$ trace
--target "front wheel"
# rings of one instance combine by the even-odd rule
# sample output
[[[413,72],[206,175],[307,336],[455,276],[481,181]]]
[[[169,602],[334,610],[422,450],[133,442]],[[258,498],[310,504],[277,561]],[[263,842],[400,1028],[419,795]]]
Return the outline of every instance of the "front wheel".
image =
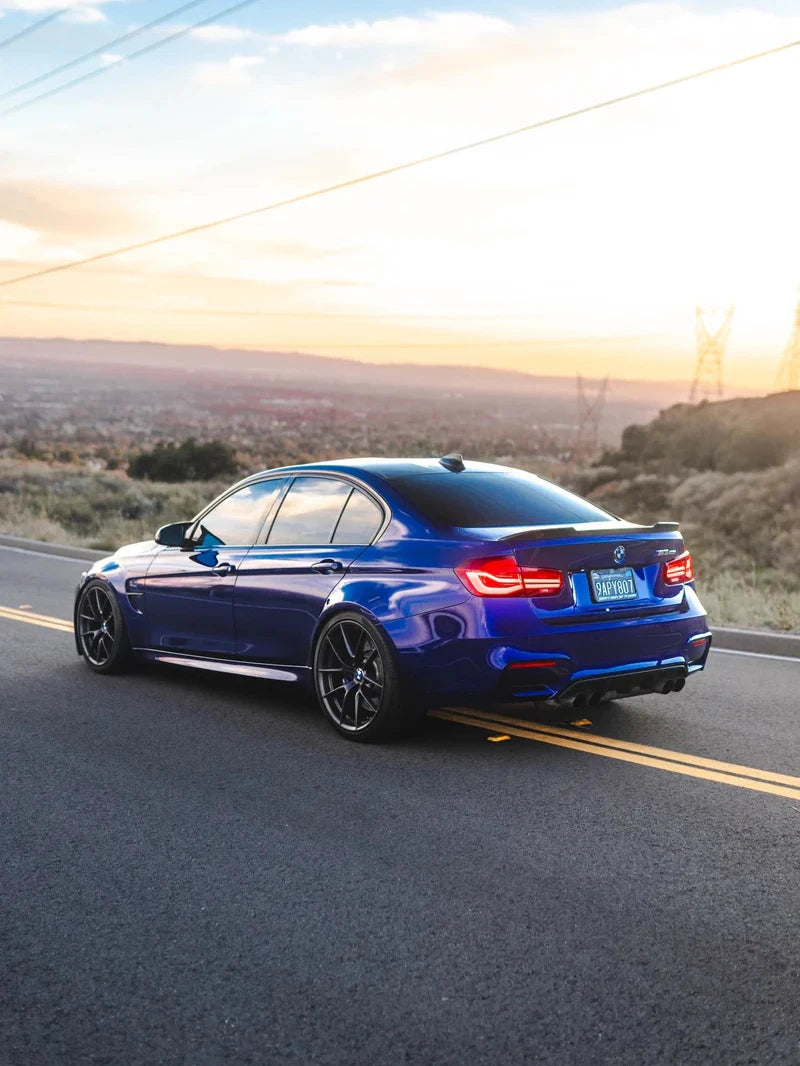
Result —
[[[405,724],[400,696],[400,681],[392,648],[388,641],[370,621],[356,612],[341,612],[325,624],[316,643],[313,667],[315,689],[322,710],[335,729],[348,739],[365,742],[388,739],[400,732]]]
[[[114,592],[101,579],[90,580],[81,592],[75,615],[76,632],[81,653],[87,664],[95,671],[101,673],[120,673],[130,665],[132,654],[122,614]]]

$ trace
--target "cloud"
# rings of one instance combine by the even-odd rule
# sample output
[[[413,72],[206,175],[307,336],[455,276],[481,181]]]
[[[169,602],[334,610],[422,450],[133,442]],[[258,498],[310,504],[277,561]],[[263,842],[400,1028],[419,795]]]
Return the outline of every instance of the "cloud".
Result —
[[[250,69],[264,64],[265,60],[263,56],[245,55],[234,55],[225,62],[215,63],[200,63],[196,70],[194,80],[200,84],[235,86],[248,85],[252,80],[249,73]]]
[[[4,259],[11,260],[20,259],[34,251],[37,241],[37,234],[34,229],[0,219],[0,246],[3,250]]]
[[[242,69],[248,67],[262,65],[265,61],[264,56],[252,55],[235,55],[229,59],[229,65],[235,69]]]
[[[62,18],[66,21],[84,24],[107,21],[106,16],[97,6],[75,6],[68,11]]]
[[[283,45],[313,48],[354,49],[401,47],[414,48],[440,48],[457,49],[469,44],[509,35],[515,30],[511,23],[496,17],[470,13],[432,13],[420,17],[396,17],[370,21],[360,20],[340,23],[307,25],[282,34],[264,34],[245,27],[225,24],[213,24],[192,30],[189,36],[210,43],[221,43],[245,40],[262,40],[269,43],[271,52]]]
[[[18,11],[32,13],[45,14],[57,8],[69,8],[69,13],[63,17],[78,21],[96,21],[101,20],[105,17],[98,8],[105,3],[115,2],[115,0],[97,0],[93,3],[87,4],[86,0],[0,0],[0,12]]]
[[[138,214],[131,206],[132,202],[123,193],[86,185],[19,178],[10,180],[0,180],[0,224],[37,234],[40,239],[56,239],[61,240],[101,235],[105,239],[130,232],[136,228]]]
[[[323,25],[311,25],[272,37],[274,43],[319,48],[349,49],[397,47],[438,47],[455,48],[490,37],[511,34],[514,28],[512,24],[497,17],[465,12],[443,13],[432,12],[420,18],[398,17],[369,21],[361,20]]]
[[[206,26],[197,28],[191,31],[190,36],[195,39],[212,43],[219,43],[232,42],[260,38],[260,34],[246,28],[233,25],[211,24]]]

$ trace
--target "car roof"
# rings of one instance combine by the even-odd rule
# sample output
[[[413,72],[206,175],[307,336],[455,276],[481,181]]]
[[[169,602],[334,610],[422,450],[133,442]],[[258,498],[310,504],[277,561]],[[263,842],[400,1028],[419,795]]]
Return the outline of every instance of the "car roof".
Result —
[[[285,467],[262,471],[251,476],[256,478],[279,473],[285,474],[312,471],[347,474],[357,477],[365,474],[389,480],[419,474],[436,474],[453,476],[454,472],[442,465],[439,458],[400,458],[361,457],[357,458],[333,460]],[[515,469],[495,464],[464,460],[464,471],[507,472]]]

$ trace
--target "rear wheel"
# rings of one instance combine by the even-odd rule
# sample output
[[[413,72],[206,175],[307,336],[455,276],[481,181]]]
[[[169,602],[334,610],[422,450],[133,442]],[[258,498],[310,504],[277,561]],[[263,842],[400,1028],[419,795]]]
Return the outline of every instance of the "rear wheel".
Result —
[[[122,672],[130,665],[132,658],[129,640],[118,602],[114,593],[102,580],[97,579],[89,582],[81,592],[76,613],[76,630],[81,653],[87,664],[95,671],[101,673],[113,673]]]
[[[316,693],[323,712],[337,731],[349,739],[363,742],[385,740],[397,734],[409,722],[404,719],[400,696],[400,682],[392,648],[388,641],[369,620],[355,612],[342,612],[330,620],[322,629],[315,648],[313,671]]]

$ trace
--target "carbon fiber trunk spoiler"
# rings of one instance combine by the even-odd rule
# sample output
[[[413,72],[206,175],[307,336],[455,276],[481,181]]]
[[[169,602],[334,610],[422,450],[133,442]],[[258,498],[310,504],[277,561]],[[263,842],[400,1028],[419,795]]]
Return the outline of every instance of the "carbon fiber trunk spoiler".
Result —
[[[639,533],[666,533],[679,531],[679,523],[668,521],[656,523],[652,525],[628,525],[582,528],[574,526],[548,527],[536,527],[499,538],[499,542],[512,543],[555,538],[577,536],[591,537],[596,536],[623,536]]]

